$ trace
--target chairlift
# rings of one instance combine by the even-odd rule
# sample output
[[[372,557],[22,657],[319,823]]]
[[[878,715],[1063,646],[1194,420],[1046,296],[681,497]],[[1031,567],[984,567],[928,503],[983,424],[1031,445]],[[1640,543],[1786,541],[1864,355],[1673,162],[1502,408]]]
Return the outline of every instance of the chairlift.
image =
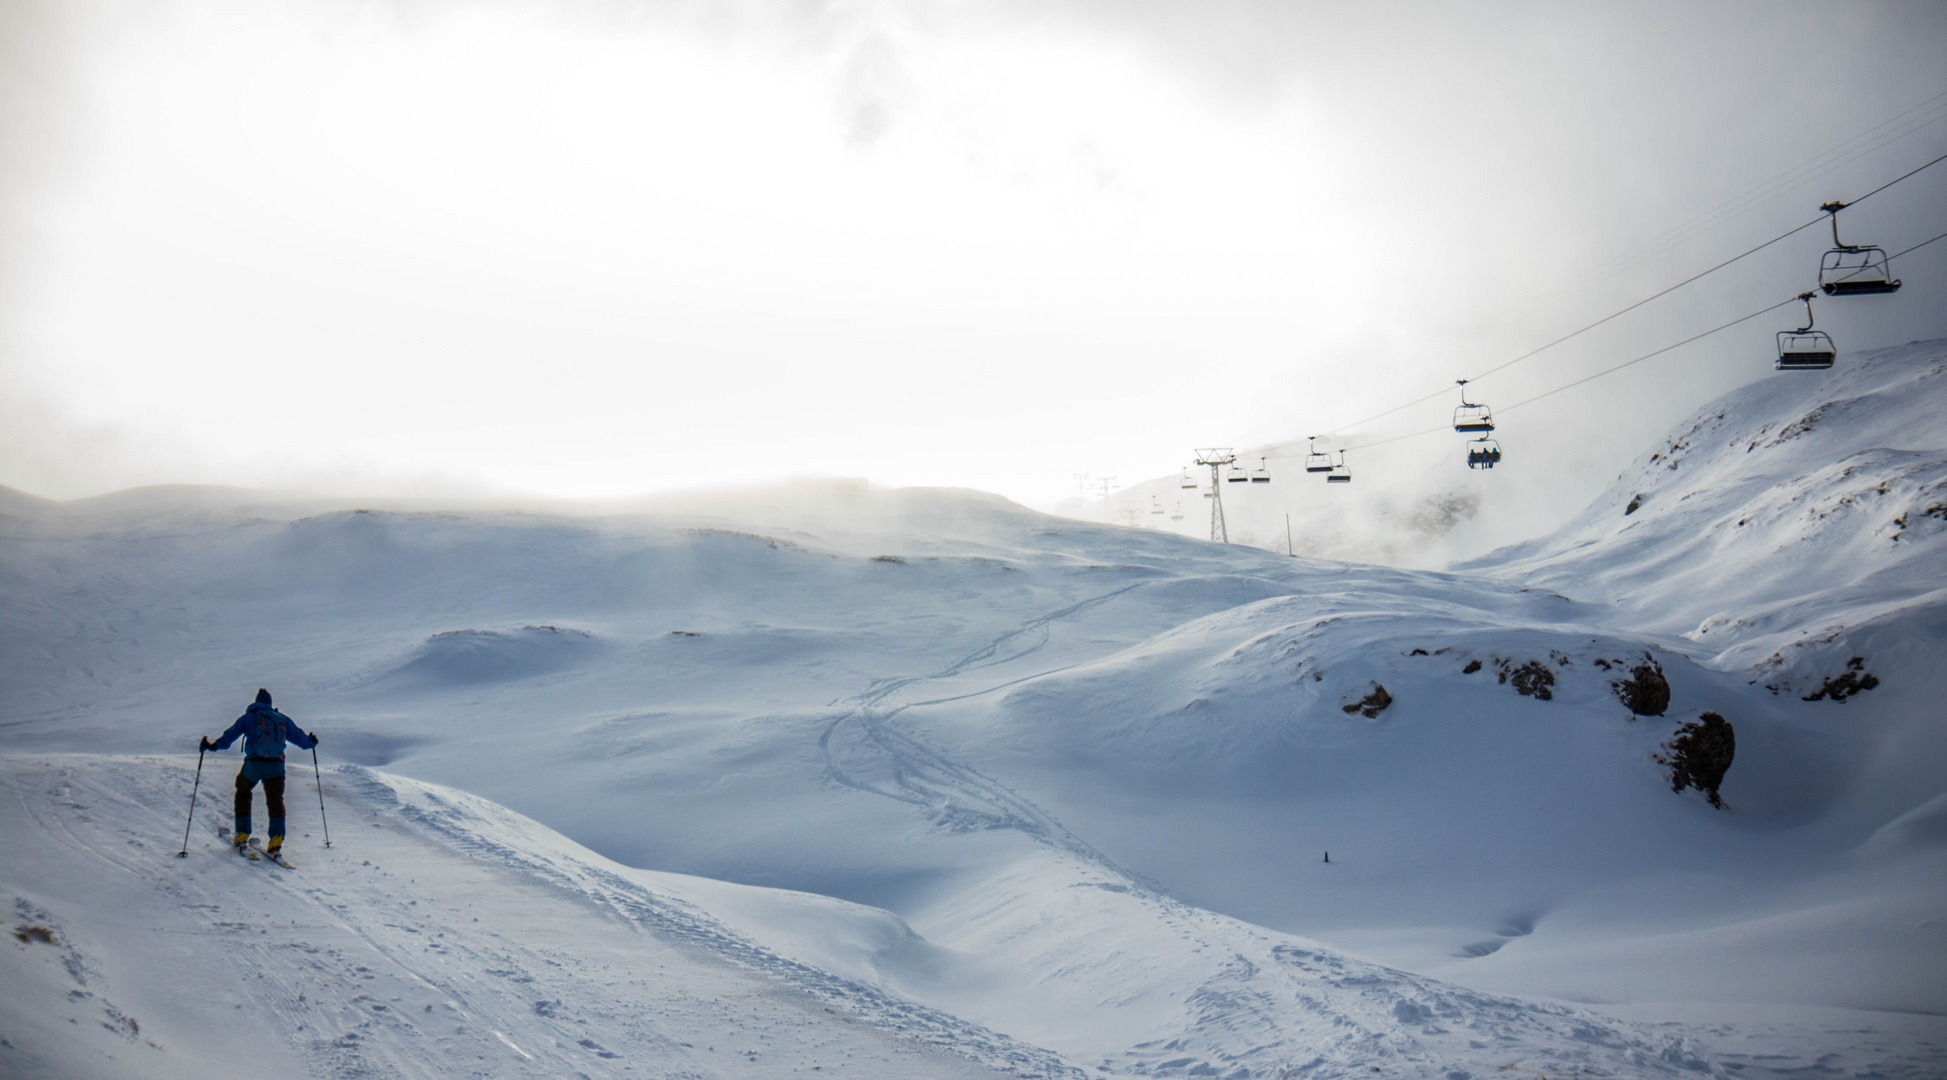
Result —
[[[1152,496],[1152,504],[1149,512],[1153,515],[1160,515],[1166,512],[1160,502],[1160,498]]]
[[[1485,436],[1471,441],[1467,445],[1467,463],[1469,468],[1492,469],[1500,462],[1503,453],[1497,441]]]
[[[1191,469],[1185,467],[1180,478],[1180,488],[1186,490],[1191,490],[1199,487],[1199,481],[1193,474]]]
[[[1305,471],[1309,473],[1329,473],[1333,467],[1330,455],[1316,450],[1315,442],[1316,436],[1309,436],[1310,451],[1306,457]]]
[[[1344,451],[1340,451],[1338,461],[1326,478],[1326,483],[1350,483],[1352,478],[1350,471],[1344,460]]]
[[[1807,319],[1806,326],[1792,331],[1777,332],[1778,357],[1775,366],[1776,370],[1820,370],[1832,367],[1836,356],[1836,346],[1828,334],[1815,330],[1811,301],[1814,293],[1808,291],[1797,297],[1805,304]]]
[[[1260,467],[1250,472],[1250,483],[1268,483],[1272,481],[1268,468],[1268,458],[1260,457]]]
[[[1184,515],[1179,500],[1169,518],[1174,521],[1183,519]]]
[[[1233,463],[1228,470],[1225,478],[1228,483],[1244,483],[1249,481],[1249,475],[1243,466]]]
[[[1837,231],[1837,212],[1849,204],[1835,200],[1819,207],[1830,215],[1835,247],[1822,256],[1819,275],[1820,287],[1829,296],[1866,295],[1896,292],[1903,282],[1891,276],[1890,261],[1883,249],[1875,245],[1848,245],[1841,240]]]
[[[1453,422],[1454,431],[1462,433],[1491,432],[1495,426],[1489,407],[1484,404],[1475,404],[1468,402],[1465,387],[1469,380],[1456,380],[1461,390],[1462,404],[1454,411]]]

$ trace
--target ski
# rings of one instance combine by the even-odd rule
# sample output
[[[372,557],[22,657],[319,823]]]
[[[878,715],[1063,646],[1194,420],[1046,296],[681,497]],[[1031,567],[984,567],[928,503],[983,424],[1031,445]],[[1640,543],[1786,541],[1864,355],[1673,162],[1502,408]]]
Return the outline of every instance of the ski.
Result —
[[[252,851],[243,844],[235,842],[234,835],[227,831],[220,831],[216,834],[238,854],[252,861],[259,861],[259,855]]]
[[[260,853],[263,858],[285,869],[296,869],[295,865],[288,861],[281,851],[273,852],[261,846],[259,841],[254,839],[250,841],[250,848],[255,852]],[[253,858],[258,856],[253,854]]]

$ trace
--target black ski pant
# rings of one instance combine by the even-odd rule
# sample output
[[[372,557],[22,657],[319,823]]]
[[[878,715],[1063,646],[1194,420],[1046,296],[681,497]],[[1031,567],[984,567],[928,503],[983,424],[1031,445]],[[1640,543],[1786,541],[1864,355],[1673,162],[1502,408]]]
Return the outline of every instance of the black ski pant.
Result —
[[[248,763],[236,778],[234,812],[236,833],[245,835],[251,831],[252,809],[252,791],[259,778]],[[284,793],[286,777],[280,774],[261,777],[269,819],[269,835],[282,837],[285,832],[285,808]]]

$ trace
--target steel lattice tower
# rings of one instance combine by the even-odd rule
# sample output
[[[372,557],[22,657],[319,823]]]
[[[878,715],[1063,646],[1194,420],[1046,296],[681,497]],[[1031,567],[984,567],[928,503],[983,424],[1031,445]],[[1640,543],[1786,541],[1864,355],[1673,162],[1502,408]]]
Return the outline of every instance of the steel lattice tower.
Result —
[[[1209,466],[1211,473],[1211,490],[1207,496],[1212,499],[1211,527],[1210,538],[1213,542],[1228,543],[1226,522],[1221,497],[1221,467],[1235,463],[1236,457],[1232,448],[1205,448],[1196,450],[1196,464]]]

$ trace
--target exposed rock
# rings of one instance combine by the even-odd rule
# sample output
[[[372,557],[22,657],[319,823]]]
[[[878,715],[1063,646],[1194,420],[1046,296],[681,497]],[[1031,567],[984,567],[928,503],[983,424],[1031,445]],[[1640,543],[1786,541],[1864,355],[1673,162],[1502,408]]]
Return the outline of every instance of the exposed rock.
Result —
[[[1891,539],[1897,542],[1904,535],[1904,531],[1911,527],[1910,520],[1915,512],[1923,518],[1935,518],[1947,521],[1947,503],[1936,503],[1920,511],[1910,511],[1894,519],[1893,523],[1897,528]]]
[[[1347,713],[1360,713],[1368,719],[1375,718],[1394,701],[1392,696],[1382,685],[1374,683],[1372,692],[1360,701],[1344,705],[1341,710]]]
[[[1668,682],[1658,663],[1646,654],[1644,663],[1633,667],[1630,678],[1612,682],[1611,686],[1617,697],[1635,716],[1659,716],[1664,714],[1670,704],[1671,692]]]
[[[1551,700],[1553,687],[1556,681],[1555,673],[1544,661],[1532,659],[1517,667],[1512,667],[1510,661],[1497,659],[1497,664],[1500,668],[1498,683],[1512,682],[1517,692],[1525,696],[1533,696],[1540,700]]]
[[[1863,671],[1864,657],[1853,657],[1847,663],[1847,670],[1839,676],[1827,678],[1823,684],[1811,694],[1803,697],[1804,701],[1814,701],[1829,698],[1843,703],[1849,696],[1877,687],[1880,682],[1876,676]]]
[[[1652,755],[1654,760],[1670,768],[1671,790],[1680,793],[1689,786],[1703,791],[1712,806],[1722,809],[1724,804],[1719,793],[1719,787],[1734,758],[1735,740],[1733,728],[1722,716],[1714,712],[1703,712],[1696,721],[1686,722],[1678,728],[1673,739],[1663,745],[1668,753]]]
[[[1483,667],[1482,662],[1478,659],[1473,659],[1462,669],[1462,674],[1471,674],[1478,671]]]
[[[1799,419],[1784,427],[1772,442],[1774,446],[1798,437],[1811,431],[1836,403],[1828,402],[1820,405]]]

